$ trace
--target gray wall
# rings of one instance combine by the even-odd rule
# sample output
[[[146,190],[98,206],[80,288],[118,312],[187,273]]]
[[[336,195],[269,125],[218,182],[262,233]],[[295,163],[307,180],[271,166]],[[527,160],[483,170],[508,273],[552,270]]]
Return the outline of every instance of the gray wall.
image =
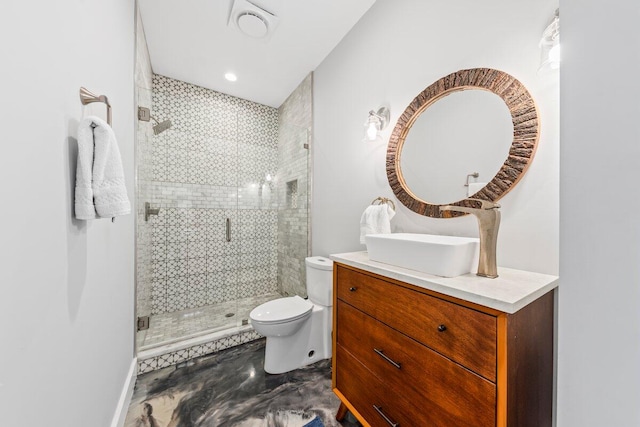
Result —
[[[636,77],[640,72],[640,35],[637,24],[640,19],[640,9],[636,1],[563,0],[561,14],[563,60],[561,74],[561,222],[558,361],[558,425],[563,427],[640,426],[640,232],[638,187],[638,161],[640,157],[640,130],[638,123],[640,84]]]
[[[365,208],[378,196],[393,197],[385,172],[386,143],[398,117],[417,94],[441,77],[463,68],[490,67],[504,71],[518,78],[530,92],[538,105],[541,122],[541,136],[536,156],[527,173],[514,189],[502,199],[502,221],[498,242],[498,263],[502,266],[553,274],[558,273],[558,210],[559,114],[558,73],[537,74],[540,55],[538,43],[558,4],[558,0],[527,0],[515,2],[506,0],[444,2],[415,0],[378,0],[351,31],[314,72],[314,159],[313,254],[318,255],[366,249],[359,242],[359,219]],[[392,222],[392,231],[477,236],[477,222],[472,216],[444,220],[420,217],[397,202],[398,212]],[[363,142],[365,121],[369,110],[377,109],[381,104],[391,108],[391,124],[383,133],[383,140],[371,143]]]
[[[0,282],[3,294],[0,300],[0,410],[2,425],[32,427],[43,425],[77,427],[110,425],[133,363],[134,259],[134,214],[118,217],[114,224],[108,219],[77,221],[73,213],[78,123],[86,113],[105,118],[105,106],[99,103],[83,109],[78,96],[80,85],[108,97],[113,107],[113,127],[121,153],[129,199],[134,203],[134,2],[128,0],[102,1],[61,0],[34,3],[14,1],[5,4],[0,15],[0,54],[3,59],[0,113],[3,125],[3,153],[0,157],[0,172],[2,208],[0,212]]]
[[[378,0],[370,11],[315,72],[314,102],[316,151],[313,226],[315,255],[365,248],[357,244],[357,222],[362,211],[374,196],[390,194],[384,171],[385,147],[360,144],[365,112],[387,101],[392,106],[392,124],[413,96],[438,77],[461,68],[489,66],[501,69],[519,78],[531,92],[539,107],[542,125],[539,150],[528,174],[502,202],[503,220],[498,244],[500,265],[550,273],[560,273],[558,339],[557,425],[563,427],[630,427],[640,425],[640,286],[640,225],[634,213],[640,209],[636,194],[637,164],[640,152],[636,99],[640,93],[640,85],[633,77],[639,73],[640,34],[636,29],[640,11],[634,1],[563,0],[561,13],[563,56],[560,98],[557,76],[537,74],[539,37],[558,4],[553,1],[506,1],[439,3],[435,2]],[[410,229],[422,232],[473,234],[476,225],[471,222],[418,219],[401,208],[395,230]],[[559,110],[561,97],[562,146],[559,142]]]

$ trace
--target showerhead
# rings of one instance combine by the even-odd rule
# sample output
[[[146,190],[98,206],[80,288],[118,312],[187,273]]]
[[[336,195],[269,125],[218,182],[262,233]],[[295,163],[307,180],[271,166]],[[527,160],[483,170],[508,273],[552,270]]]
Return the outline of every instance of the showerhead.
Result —
[[[166,120],[162,122],[158,122],[150,113],[150,109],[145,107],[138,106],[138,119],[142,121],[148,122],[152,119],[155,123],[153,130],[155,136],[165,131],[170,128],[172,124],[170,120]]]
[[[158,122],[158,121],[154,119],[155,123],[157,124],[153,126],[153,131],[155,136],[165,131],[170,128],[172,124],[170,120],[166,120],[162,122]]]

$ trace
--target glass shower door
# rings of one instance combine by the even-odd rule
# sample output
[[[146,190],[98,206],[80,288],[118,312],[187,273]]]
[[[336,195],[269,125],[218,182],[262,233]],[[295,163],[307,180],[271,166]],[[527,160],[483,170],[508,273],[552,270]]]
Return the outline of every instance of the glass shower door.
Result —
[[[284,122],[280,128],[280,138],[278,180],[278,268],[279,288],[284,295],[295,295],[306,296],[306,272],[305,259],[309,253],[309,197],[311,184],[310,179],[310,128]]]

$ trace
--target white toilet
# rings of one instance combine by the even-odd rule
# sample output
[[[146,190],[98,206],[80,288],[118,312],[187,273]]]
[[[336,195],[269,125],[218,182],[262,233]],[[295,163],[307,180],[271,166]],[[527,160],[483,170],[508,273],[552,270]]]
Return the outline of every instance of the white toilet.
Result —
[[[265,303],[253,309],[249,316],[253,327],[257,332],[266,337],[265,359],[264,368],[267,373],[275,374],[287,372],[315,362],[331,357],[331,347],[333,280],[333,262],[326,258],[317,256],[305,258],[308,300],[296,296],[282,298]]]

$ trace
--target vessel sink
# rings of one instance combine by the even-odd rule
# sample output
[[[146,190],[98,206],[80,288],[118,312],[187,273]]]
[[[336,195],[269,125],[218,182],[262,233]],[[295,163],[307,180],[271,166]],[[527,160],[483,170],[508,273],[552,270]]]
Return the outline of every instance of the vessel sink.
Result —
[[[453,277],[469,273],[475,273],[477,269],[479,250],[479,238],[407,233],[391,233],[389,234],[376,234],[366,235],[365,240],[370,260],[406,268],[442,277]]]

